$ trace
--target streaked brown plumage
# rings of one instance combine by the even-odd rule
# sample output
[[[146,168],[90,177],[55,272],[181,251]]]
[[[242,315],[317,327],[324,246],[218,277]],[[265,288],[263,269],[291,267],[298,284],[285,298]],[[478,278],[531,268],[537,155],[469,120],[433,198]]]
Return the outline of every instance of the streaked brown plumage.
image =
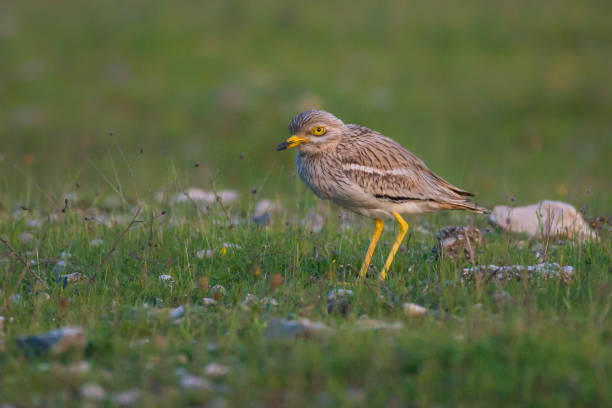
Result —
[[[418,213],[447,209],[457,209],[483,213],[488,211],[468,200],[472,194],[449,183],[434,173],[417,157],[396,142],[375,131],[359,125],[345,124],[327,111],[311,110],[295,115],[288,128],[293,136],[278,146],[277,151],[296,146],[298,151],[296,162],[299,176],[319,198],[330,200],[348,209],[376,220],[377,231],[374,235],[360,275],[365,275],[374,248],[382,230],[382,217],[394,216],[400,224],[400,232],[381,275],[383,279],[399,245],[408,227],[399,214]]]

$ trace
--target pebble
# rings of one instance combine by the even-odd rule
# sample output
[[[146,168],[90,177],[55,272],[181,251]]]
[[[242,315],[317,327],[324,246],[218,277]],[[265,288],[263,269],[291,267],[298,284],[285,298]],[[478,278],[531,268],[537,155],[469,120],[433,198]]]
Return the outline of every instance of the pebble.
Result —
[[[526,274],[528,278],[534,277],[540,277],[546,279],[559,277],[564,281],[568,282],[573,278],[575,274],[573,266],[562,266],[557,263],[540,263],[535,265],[508,265],[504,266],[490,265],[484,265],[466,268],[463,268],[462,279],[468,281],[473,281],[476,279],[489,279],[493,278],[499,281],[506,282],[513,279],[520,280],[522,276]]]
[[[33,355],[40,355],[49,352],[53,354],[63,354],[69,352],[83,352],[86,346],[86,340],[83,329],[78,326],[67,326],[62,328],[53,330],[45,333],[29,336],[24,336],[17,338],[17,345],[27,353]]]
[[[398,330],[404,327],[401,322],[387,322],[370,318],[367,316],[361,316],[357,323],[357,330]]]
[[[206,365],[204,370],[207,376],[217,378],[226,376],[230,371],[229,367],[219,364],[215,362],[212,362],[207,365]]]
[[[117,394],[113,397],[113,401],[118,404],[123,406],[127,406],[135,404],[142,396],[142,392],[136,388],[130,389]]]
[[[80,388],[80,393],[83,398],[93,400],[101,400],[105,398],[106,394],[105,390],[101,385],[88,383],[84,385]]]
[[[90,246],[95,247],[100,246],[104,242],[102,238],[97,238],[90,241]]]
[[[250,307],[258,303],[258,299],[256,295],[249,293],[247,293],[242,303],[242,305],[246,307]]]
[[[217,305],[217,301],[216,300],[212,298],[204,297],[203,299],[202,297],[202,302],[203,306],[207,307],[208,306],[212,306]]]
[[[163,274],[161,275],[159,275],[158,278],[161,281],[173,281],[173,277],[171,275]]]
[[[226,290],[222,285],[218,284],[211,289],[211,292],[216,295],[224,296],[226,294]]]
[[[412,317],[423,316],[427,314],[428,313],[428,309],[420,305],[413,303],[407,302],[402,305],[402,308],[405,314]]]
[[[197,376],[187,374],[182,376],[180,380],[180,384],[181,388],[193,390],[212,390],[212,386],[207,380]]]
[[[211,258],[213,254],[213,251],[209,249],[202,249],[196,252],[196,256],[200,259],[207,258]]]
[[[175,308],[171,310],[170,311],[168,315],[171,319],[178,319],[184,316],[185,314],[185,308],[182,304],[181,306]]]
[[[269,321],[264,332],[264,336],[267,338],[285,339],[298,337],[307,338],[328,334],[333,332],[333,330],[321,322],[314,322],[304,318],[304,319],[291,320],[281,319],[273,319]]]

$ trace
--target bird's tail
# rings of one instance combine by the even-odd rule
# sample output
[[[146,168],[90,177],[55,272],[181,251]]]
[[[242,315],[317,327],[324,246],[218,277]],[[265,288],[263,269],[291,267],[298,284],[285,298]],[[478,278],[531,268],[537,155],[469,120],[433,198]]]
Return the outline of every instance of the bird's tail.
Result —
[[[482,207],[468,200],[462,201],[456,201],[444,203],[448,205],[448,209],[463,210],[481,214],[486,214],[490,213],[490,210],[484,207]]]

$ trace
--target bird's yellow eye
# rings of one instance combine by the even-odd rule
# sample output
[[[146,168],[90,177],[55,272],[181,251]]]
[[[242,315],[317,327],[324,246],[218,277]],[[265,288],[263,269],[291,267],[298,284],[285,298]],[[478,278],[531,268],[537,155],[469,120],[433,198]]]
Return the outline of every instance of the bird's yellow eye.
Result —
[[[320,136],[324,134],[325,134],[326,130],[325,127],[321,126],[317,126],[313,128],[312,127],[311,133],[316,136]]]

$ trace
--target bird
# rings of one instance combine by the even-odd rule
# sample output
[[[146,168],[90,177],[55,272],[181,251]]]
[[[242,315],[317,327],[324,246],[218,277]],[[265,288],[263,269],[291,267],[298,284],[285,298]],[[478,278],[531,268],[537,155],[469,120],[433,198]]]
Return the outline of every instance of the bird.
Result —
[[[346,124],[331,113],[321,110],[308,110],[298,114],[289,122],[289,132],[291,136],[277,146],[277,151],[293,148],[297,149],[296,162],[297,172],[301,180],[321,199],[328,200],[340,206],[374,220],[375,230],[371,238],[358,278],[365,279],[372,257],[384,227],[384,218],[395,219],[399,226],[396,238],[384,265],[378,276],[381,281],[385,279],[395,256],[409,228],[408,223],[403,219],[402,214],[415,214],[443,210],[464,210],[476,213],[489,213],[487,209],[469,201],[473,194],[451,184],[430,170],[422,160],[395,141],[378,132],[357,124]]]

